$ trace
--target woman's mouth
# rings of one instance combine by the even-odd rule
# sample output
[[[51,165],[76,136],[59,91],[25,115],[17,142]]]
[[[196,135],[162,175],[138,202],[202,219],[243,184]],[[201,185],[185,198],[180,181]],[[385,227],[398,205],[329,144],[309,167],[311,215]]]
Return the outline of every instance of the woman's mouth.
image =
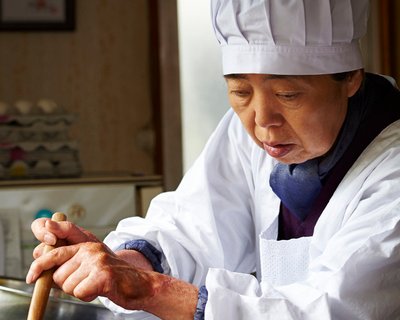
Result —
[[[294,147],[294,145],[292,144],[271,144],[263,143],[263,147],[266,152],[272,157],[277,158],[281,158],[288,154]]]

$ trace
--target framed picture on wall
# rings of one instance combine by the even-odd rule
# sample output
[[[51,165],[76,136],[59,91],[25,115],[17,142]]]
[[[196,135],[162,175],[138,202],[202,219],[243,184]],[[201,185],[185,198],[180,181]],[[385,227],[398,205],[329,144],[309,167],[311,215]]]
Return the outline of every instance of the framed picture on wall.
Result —
[[[0,0],[0,31],[72,31],[75,27],[75,0]]]

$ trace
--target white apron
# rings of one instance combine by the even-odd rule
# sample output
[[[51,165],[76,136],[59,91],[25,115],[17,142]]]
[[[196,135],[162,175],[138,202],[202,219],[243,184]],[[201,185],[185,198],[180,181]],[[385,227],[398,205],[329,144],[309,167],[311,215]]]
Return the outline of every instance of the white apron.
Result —
[[[313,237],[303,237],[295,239],[277,241],[275,237],[276,228],[275,225],[271,226],[260,235],[260,249],[261,271],[261,285],[266,284],[277,286],[285,285],[306,279],[309,262],[309,250],[311,239]]]

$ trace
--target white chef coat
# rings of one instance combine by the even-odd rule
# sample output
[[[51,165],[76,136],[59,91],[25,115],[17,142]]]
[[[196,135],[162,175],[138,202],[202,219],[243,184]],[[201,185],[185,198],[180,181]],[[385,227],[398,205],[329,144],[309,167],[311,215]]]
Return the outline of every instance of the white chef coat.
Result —
[[[238,117],[230,110],[226,114],[209,140],[203,152],[185,176],[177,190],[159,195],[152,201],[146,219],[132,217],[121,221],[116,229],[104,241],[113,249],[131,239],[145,239],[165,254],[162,264],[166,273],[199,286],[205,283],[209,293],[204,319],[232,320],[241,319],[308,319],[312,320],[341,319],[400,319],[400,121],[391,124],[366,148],[339,185],[318,220],[312,237],[277,241],[280,200],[269,187],[269,176],[276,161],[254,143],[243,128]],[[127,319],[159,319],[146,313],[124,310],[105,298],[102,302],[117,314],[125,315]],[[251,275],[255,270],[258,278]]]

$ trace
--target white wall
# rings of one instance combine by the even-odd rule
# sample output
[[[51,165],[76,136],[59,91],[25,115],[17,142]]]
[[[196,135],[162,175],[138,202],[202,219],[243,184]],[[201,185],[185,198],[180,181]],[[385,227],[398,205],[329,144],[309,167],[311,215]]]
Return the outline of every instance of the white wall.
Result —
[[[210,5],[209,1],[200,0],[198,1],[178,0],[178,16],[180,67],[182,118],[183,152],[183,167],[186,172],[203,148],[208,138],[229,106],[227,98],[225,82],[223,78],[219,45],[214,35],[210,15]]]

